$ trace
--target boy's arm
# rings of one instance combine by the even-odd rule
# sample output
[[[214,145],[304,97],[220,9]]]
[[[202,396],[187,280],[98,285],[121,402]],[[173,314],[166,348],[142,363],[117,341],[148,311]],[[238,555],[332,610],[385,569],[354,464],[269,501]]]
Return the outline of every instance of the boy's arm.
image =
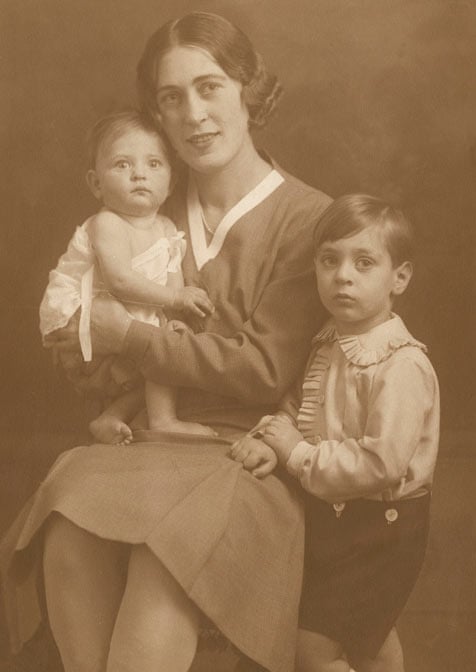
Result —
[[[422,437],[426,419],[433,413],[437,420],[438,410],[438,391],[436,379],[429,364],[425,367],[410,358],[392,357],[376,378],[368,402],[368,416],[366,426],[362,437],[350,437],[343,440],[323,440],[314,446],[296,435],[285,441],[282,433],[277,433],[273,436],[265,432],[263,440],[276,451],[281,462],[286,465],[289,472],[298,478],[305,489],[320,498],[333,502],[379,493],[386,489],[397,485],[408,477],[408,466],[418,448],[427,452],[419,469],[431,475],[436,458],[438,426],[435,420],[434,436]],[[427,445],[421,447],[423,440]]]

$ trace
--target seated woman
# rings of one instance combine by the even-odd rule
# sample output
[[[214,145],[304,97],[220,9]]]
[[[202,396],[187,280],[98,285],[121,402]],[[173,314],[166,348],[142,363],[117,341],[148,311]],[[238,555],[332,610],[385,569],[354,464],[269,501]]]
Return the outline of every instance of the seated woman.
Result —
[[[250,130],[265,124],[281,91],[245,35],[221,16],[197,12],[163,25],[150,39],[137,69],[141,104],[161,126],[186,169],[164,211],[185,234],[189,245],[183,264],[185,283],[205,289],[216,310],[205,318],[198,333],[169,331],[132,320],[119,303],[98,299],[92,309],[92,342],[95,353],[120,353],[134,361],[146,380],[180,388],[178,417],[215,428],[217,438],[137,430],[130,446],[95,445],[75,448],[61,455],[4,540],[1,555],[13,647],[18,648],[31,636],[43,615],[34,577],[43,579],[47,614],[66,672],[181,672],[189,669],[196,651],[200,619],[203,613],[243,654],[272,672],[293,670],[303,554],[303,514],[300,494],[283,474],[258,480],[227,455],[235,436],[249,430],[263,414],[270,413],[304,365],[319,311],[312,267],[312,230],[331,199],[287,174],[253,144]],[[65,329],[50,336],[50,343],[61,350],[78,349],[77,331]]]

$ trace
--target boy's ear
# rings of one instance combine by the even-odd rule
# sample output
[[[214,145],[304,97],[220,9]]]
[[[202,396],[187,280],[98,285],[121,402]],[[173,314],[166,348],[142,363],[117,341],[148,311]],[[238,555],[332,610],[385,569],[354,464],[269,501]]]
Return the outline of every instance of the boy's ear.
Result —
[[[86,181],[91,191],[96,198],[101,199],[101,188],[99,179],[95,170],[93,169],[89,169],[86,175]]]
[[[412,262],[406,261],[394,270],[394,280],[392,292],[393,295],[400,295],[406,290],[412,276],[413,272],[413,267]]]

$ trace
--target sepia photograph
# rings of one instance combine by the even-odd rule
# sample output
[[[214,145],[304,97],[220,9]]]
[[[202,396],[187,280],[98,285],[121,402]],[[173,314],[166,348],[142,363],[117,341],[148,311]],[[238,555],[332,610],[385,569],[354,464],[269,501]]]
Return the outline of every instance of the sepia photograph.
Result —
[[[1,135],[3,156],[1,257],[3,310],[0,477],[0,672],[474,672],[476,604],[476,416],[474,346],[476,339],[476,0],[3,0],[0,6]]]

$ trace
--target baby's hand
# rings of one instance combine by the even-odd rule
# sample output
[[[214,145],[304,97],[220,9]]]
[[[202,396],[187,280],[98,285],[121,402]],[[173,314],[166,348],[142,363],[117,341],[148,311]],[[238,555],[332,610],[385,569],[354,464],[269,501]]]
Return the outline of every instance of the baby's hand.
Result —
[[[299,442],[304,440],[304,438],[297,428],[292,423],[288,417],[283,415],[277,415],[267,423],[263,431],[263,440],[276,454],[280,463],[286,464],[292,451]]]
[[[252,475],[258,478],[263,478],[272,472],[277,464],[277,458],[273,450],[263,442],[248,435],[245,436],[233,444],[230,453],[231,457],[237,462],[241,462],[246,470],[251,471]]]
[[[191,286],[186,287],[175,290],[173,302],[171,307],[175,310],[189,312],[200,317],[203,317],[214,312],[214,307],[209,298],[205,290]]]

